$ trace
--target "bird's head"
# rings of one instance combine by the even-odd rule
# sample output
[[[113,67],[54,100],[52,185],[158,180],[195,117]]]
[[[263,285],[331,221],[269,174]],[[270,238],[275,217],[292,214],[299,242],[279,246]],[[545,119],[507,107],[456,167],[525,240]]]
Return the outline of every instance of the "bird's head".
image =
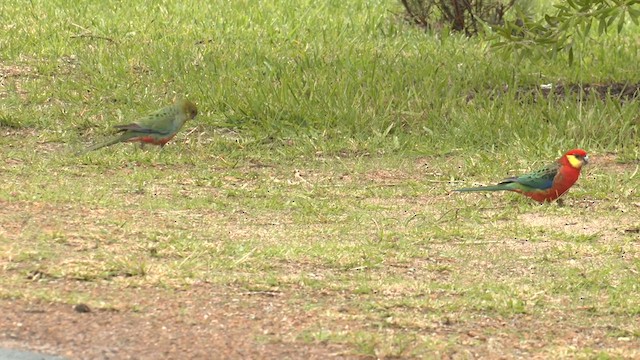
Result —
[[[186,114],[188,119],[192,119],[195,118],[198,112],[196,105],[192,102],[188,100],[184,99],[179,101],[178,104],[183,113]]]
[[[572,167],[577,169],[581,169],[583,165],[588,164],[589,158],[587,154],[584,150],[580,149],[574,149],[567,152],[563,157],[568,163]]]

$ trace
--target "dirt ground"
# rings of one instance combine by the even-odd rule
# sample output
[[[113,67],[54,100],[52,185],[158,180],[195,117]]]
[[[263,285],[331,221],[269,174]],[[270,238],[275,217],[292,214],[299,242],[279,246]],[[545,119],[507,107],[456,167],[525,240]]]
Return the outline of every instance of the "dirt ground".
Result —
[[[185,291],[167,291],[151,289],[138,289],[111,296],[118,299],[120,305],[113,309],[91,309],[85,306],[37,302],[33,303],[17,300],[0,300],[0,347],[32,350],[66,357],[70,359],[205,359],[222,358],[233,359],[244,358],[313,359],[355,357],[338,346],[320,343],[306,344],[295,340],[293,334],[310,325],[313,320],[311,315],[292,307],[287,307],[286,301],[280,293],[255,292],[222,293],[207,284],[202,284]],[[98,293],[111,290],[80,282],[63,283],[58,286],[76,289],[85,287],[87,291]]]
[[[284,293],[272,292],[223,291],[204,283],[185,290],[130,289],[120,293],[110,293],[119,305],[108,309],[93,309],[57,303],[29,302],[7,299],[0,301],[0,348],[23,349],[75,359],[338,359],[398,358],[393,356],[360,356],[353,348],[319,341],[307,342],[298,339],[296,334],[313,325],[319,311],[328,311],[341,301],[325,294],[327,309],[305,311]],[[479,315],[471,321],[458,321],[453,313],[450,321],[443,322],[424,331],[435,339],[455,338],[458,343],[455,348],[446,349],[434,347],[433,357],[442,359],[501,358],[543,359],[557,356],[563,353],[571,358],[572,350],[596,345],[602,350],[624,358],[633,354],[640,356],[633,334],[624,335],[624,329],[616,329],[620,336],[610,337],[611,329],[606,321],[578,326],[571,323],[572,313],[557,313],[543,319],[528,315],[506,319]],[[64,280],[58,285],[62,288],[82,289],[104,296],[111,290],[94,285]],[[358,326],[355,322],[341,324],[333,323],[332,327]]]
[[[428,320],[414,323],[391,320],[383,329],[361,309],[355,306],[361,299],[356,295],[328,290],[299,290],[295,284],[283,291],[249,291],[245,288],[202,282],[175,288],[118,286],[117,279],[86,281],[32,274],[27,279],[32,297],[49,300],[0,299],[0,348],[24,349],[76,359],[324,359],[394,358],[383,354],[379,356],[364,355],[352,344],[306,338],[304,334],[311,330],[327,328],[335,332],[346,329],[376,331],[384,336],[392,336],[409,332],[430,338],[429,348],[434,358],[551,358],[564,354],[571,358],[577,349],[587,348],[620,357],[640,357],[635,327],[637,315],[629,316],[629,327],[611,327],[618,323],[613,315],[594,308],[562,305],[540,317],[532,314],[501,316],[472,310],[464,314],[440,314],[426,306],[396,311],[408,319],[421,316]],[[615,224],[598,222],[585,233],[598,232],[605,241],[614,241],[624,234],[637,232],[637,216],[627,216]],[[585,222],[560,220],[554,224],[547,216],[525,214],[526,222],[560,228],[570,228],[578,234],[585,230]],[[26,202],[3,204],[0,214],[8,219],[3,230],[10,234],[19,230],[7,225],[15,214],[25,210]],[[50,207],[33,204],[30,214],[40,226],[45,226]],[[620,171],[625,168],[604,154],[597,163],[601,170]],[[87,295],[91,307],[46,294],[75,294]],[[526,253],[527,241],[496,242],[496,246]],[[393,182],[396,175],[378,171],[373,180],[386,184]],[[473,268],[491,268],[490,264],[468,264]],[[626,205],[635,214],[640,203]],[[454,292],[444,294],[436,293],[428,296],[459,296]],[[590,207],[588,203],[572,200],[577,206]],[[536,249],[540,250],[547,244],[536,242]],[[426,280],[427,272],[416,275]],[[73,219],[63,224],[73,227]],[[319,305],[309,309],[309,302]],[[565,299],[570,305],[576,299]]]

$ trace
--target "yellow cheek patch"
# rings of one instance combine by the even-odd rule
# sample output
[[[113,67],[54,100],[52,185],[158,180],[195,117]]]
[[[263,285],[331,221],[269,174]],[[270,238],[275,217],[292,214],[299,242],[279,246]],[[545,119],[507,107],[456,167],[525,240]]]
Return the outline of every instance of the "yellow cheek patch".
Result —
[[[576,156],[572,155],[566,155],[567,159],[572,167],[577,168],[581,168],[582,164],[582,161],[577,158]]]

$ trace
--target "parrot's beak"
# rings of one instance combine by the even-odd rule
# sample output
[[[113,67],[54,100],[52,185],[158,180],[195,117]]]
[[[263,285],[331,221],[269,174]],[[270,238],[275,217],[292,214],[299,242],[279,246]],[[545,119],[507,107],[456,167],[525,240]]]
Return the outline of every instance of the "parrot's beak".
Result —
[[[586,156],[583,158],[584,162],[585,165],[589,163],[589,158],[590,157]]]

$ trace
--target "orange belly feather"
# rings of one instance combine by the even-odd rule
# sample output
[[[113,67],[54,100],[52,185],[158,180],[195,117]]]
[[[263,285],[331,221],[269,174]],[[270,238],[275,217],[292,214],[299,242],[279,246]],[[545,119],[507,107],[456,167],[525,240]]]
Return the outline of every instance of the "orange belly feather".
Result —
[[[129,139],[128,142],[139,142],[151,144],[156,145],[163,146],[172,139],[175,135],[176,134],[170,135],[172,136],[162,138],[158,138],[151,136],[142,136]]]

